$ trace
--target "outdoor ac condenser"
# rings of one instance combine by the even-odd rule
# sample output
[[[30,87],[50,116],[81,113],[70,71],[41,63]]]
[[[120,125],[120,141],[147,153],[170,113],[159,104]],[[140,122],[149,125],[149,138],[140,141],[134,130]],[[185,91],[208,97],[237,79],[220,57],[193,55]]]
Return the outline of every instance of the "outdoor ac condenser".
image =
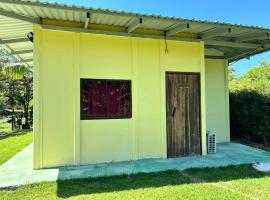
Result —
[[[207,131],[207,152],[208,154],[212,154],[216,153],[216,134],[211,132],[208,130]]]

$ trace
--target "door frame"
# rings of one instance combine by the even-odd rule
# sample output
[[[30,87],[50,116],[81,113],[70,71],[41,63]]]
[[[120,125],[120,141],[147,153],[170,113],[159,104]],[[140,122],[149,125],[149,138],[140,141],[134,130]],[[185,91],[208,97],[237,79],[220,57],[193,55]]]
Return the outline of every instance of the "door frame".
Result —
[[[170,71],[165,71],[165,97],[166,119],[166,151],[166,155],[167,159],[169,158],[168,155],[168,139],[167,118],[167,100],[168,102],[167,95],[167,75],[172,74],[190,75],[198,75],[199,77],[199,97],[200,101],[199,108],[199,115],[200,123],[199,121],[200,131],[199,135],[200,137],[200,155],[202,155],[202,123],[201,125],[202,121],[201,104],[201,73],[199,72],[188,72]]]

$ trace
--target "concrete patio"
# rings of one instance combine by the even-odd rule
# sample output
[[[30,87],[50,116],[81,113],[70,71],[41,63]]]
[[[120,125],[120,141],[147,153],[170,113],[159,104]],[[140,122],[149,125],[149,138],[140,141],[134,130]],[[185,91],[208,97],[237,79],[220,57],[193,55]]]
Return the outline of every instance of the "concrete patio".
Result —
[[[186,157],[170,159],[148,159],[136,161],[130,161],[113,163],[109,163],[70,167],[63,167],[50,169],[34,170],[32,168],[32,145],[30,145],[7,162],[0,166],[0,188],[6,187],[10,187],[33,183],[45,181],[52,181],[78,178],[82,178],[104,176],[109,176],[127,174],[145,172],[155,172],[173,169],[182,170],[189,168],[216,167],[241,164],[251,163],[270,162],[270,152],[260,150],[247,146],[236,143],[223,143],[217,145],[217,153],[212,155],[191,157]]]

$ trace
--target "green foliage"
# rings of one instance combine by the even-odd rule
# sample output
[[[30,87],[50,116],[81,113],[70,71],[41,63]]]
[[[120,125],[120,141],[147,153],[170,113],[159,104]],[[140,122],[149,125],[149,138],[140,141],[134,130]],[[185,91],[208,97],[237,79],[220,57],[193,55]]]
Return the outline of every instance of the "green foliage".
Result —
[[[270,64],[266,62],[261,62],[260,65],[253,68],[247,72],[244,76],[240,78],[232,79],[230,82],[230,90],[233,92],[244,90],[252,91],[256,91],[261,94],[266,95],[266,96],[270,94]]]
[[[0,110],[2,110],[6,107],[6,103],[5,103],[7,100],[3,93],[3,91],[2,93],[0,88]]]
[[[229,66],[228,71],[228,77],[229,81],[231,81],[237,79],[238,77],[235,71],[232,67]]]
[[[231,132],[233,138],[243,138],[264,144],[265,145],[270,145],[270,64],[266,62],[261,62],[259,66],[255,67],[250,70],[243,76],[240,78],[230,80],[230,110]]]
[[[0,97],[0,109],[9,108],[13,110],[17,108],[23,109],[24,113],[24,116],[26,120],[26,126],[23,127],[27,129],[30,128],[29,122],[32,122],[31,118],[31,114],[29,117],[29,107],[31,107],[31,103],[33,95],[32,86],[32,70],[24,65],[18,63],[17,59],[11,55],[3,49],[0,49]],[[13,117],[12,124],[12,130],[15,125],[15,120]],[[14,116],[14,111],[13,114]]]
[[[13,56],[8,53],[5,49],[0,47],[0,66],[3,66],[4,64],[12,62],[12,63],[17,62],[17,59]]]
[[[29,75],[29,73],[31,73],[29,68],[24,65],[11,65],[9,66],[3,66],[2,69],[2,73],[4,77],[6,77],[10,78],[14,80],[22,79],[25,76]]]

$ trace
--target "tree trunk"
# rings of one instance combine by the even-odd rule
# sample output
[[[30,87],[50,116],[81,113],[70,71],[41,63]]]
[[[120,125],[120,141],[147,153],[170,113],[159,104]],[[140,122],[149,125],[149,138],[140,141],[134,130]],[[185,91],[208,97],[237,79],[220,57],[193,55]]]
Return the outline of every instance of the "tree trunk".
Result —
[[[14,106],[12,109],[12,132],[15,128],[15,124],[14,113]]]
[[[23,129],[30,129],[29,118],[29,105],[28,104],[30,103],[26,102],[27,105],[24,105],[24,113],[25,123]]]
[[[24,81],[25,90],[24,101],[24,111],[25,123],[23,128],[26,129],[30,129],[29,118],[29,111],[30,95],[30,80],[26,79]]]

